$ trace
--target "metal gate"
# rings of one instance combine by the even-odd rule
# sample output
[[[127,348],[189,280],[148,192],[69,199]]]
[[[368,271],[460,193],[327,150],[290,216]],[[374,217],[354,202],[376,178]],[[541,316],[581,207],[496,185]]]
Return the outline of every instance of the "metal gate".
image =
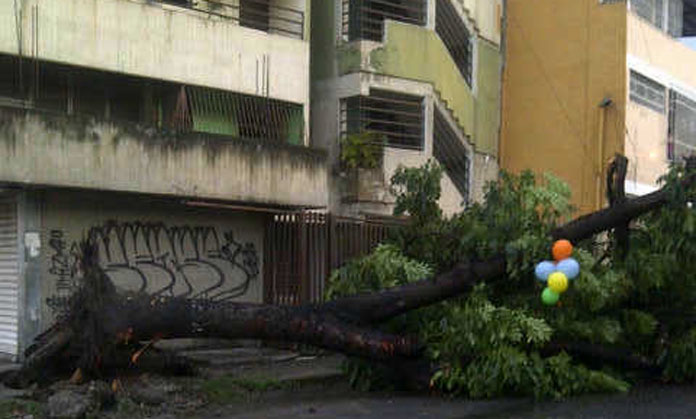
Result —
[[[332,271],[354,258],[365,255],[385,239],[390,228],[398,226],[398,224],[380,221],[341,217],[329,214],[304,212],[273,215],[267,224],[264,241],[264,301],[270,304],[293,305],[309,302],[321,301],[326,280]]]
[[[16,197],[3,192],[0,196],[0,354],[16,357],[18,344],[18,320],[19,270],[17,206]]]

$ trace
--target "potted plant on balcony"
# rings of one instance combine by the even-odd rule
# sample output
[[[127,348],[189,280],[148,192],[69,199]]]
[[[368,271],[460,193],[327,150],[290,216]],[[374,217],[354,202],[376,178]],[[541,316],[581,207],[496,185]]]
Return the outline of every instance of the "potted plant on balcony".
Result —
[[[356,202],[382,202],[386,192],[383,165],[383,151],[385,140],[384,136],[368,131],[350,134],[341,140],[341,161],[342,171],[347,181],[346,199]]]

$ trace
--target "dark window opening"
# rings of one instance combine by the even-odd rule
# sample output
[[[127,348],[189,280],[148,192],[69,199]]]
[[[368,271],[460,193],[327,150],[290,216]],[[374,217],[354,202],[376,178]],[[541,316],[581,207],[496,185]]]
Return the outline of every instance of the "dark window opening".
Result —
[[[433,155],[444,169],[447,174],[463,198],[465,202],[469,200],[469,173],[470,163],[468,149],[461,141],[444,116],[436,107],[434,114],[433,151]]]
[[[451,0],[438,0],[436,12],[436,32],[446,47],[462,75],[470,87],[472,80],[472,73],[473,51],[471,35],[461,17],[451,2]]]
[[[268,0],[240,0],[240,6],[239,15],[240,25],[251,28],[260,30],[266,32],[269,30],[270,6]]]
[[[384,143],[390,147],[413,149],[422,149],[424,136],[423,97],[391,92],[383,90],[371,89],[370,96],[355,96],[342,100],[342,125],[343,135],[370,132],[384,139]]]
[[[358,40],[365,40],[382,41],[384,30],[384,21],[388,19],[421,26],[426,26],[426,10],[427,4],[426,0],[343,0],[343,33],[349,41]]]
[[[19,58],[12,56],[0,55],[0,106],[16,106],[116,122],[135,124],[167,131],[184,133],[193,132],[216,134],[259,141],[271,141],[302,145],[304,141],[304,105],[264,97],[247,95],[201,87],[196,87],[70,66],[28,60],[23,63],[21,74]]]
[[[151,0],[183,7],[213,16],[237,22],[241,26],[299,39],[304,39],[304,10],[279,4],[272,0]]]
[[[670,91],[668,150],[668,158],[674,162],[683,162],[684,158],[696,155],[696,101],[674,91]]]

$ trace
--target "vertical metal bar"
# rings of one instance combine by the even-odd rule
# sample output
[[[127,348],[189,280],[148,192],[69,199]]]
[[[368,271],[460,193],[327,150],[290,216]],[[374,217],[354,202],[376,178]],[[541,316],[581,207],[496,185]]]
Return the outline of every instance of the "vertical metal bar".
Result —
[[[278,105],[274,101],[267,98],[266,101],[266,125],[268,132],[267,136],[269,140],[274,141],[279,141],[281,137],[280,136],[277,129],[277,123],[276,119],[275,110]]]

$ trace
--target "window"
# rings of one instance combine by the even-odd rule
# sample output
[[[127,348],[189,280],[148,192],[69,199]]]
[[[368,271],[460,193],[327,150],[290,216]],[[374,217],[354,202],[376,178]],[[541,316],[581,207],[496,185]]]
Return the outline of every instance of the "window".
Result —
[[[25,74],[21,83],[19,75],[19,60],[15,57],[0,55],[0,101],[10,106],[21,104],[43,111],[68,114],[78,117],[88,116],[100,120],[109,120],[120,124],[131,125],[136,124],[157,129],[182,133],[194,132],[221,135],[258,141],[302,145],[304,141],[304,108],[302,104],[276,100],[271,98],[155,80],[47,62],[27,63],[22,68]],[[24,85],[24,93],[20,89],[20,83]]]
[[[239,17],[240,25],[243,26],[268,32],[269,28],[269,23],[270,11],[269,0],[241,0],[240,2]]]
[[[659,28],[663,28],[663,24],[664,0],[631,0],[631,8],[636,14]]]
[[[634,71],[631,71],[630,76],[630,100],[661,113],[665,113],[666,101],[666,91],[664,86],[651,79],[640,74]]]
[[[302,7],[297,7],[282,0],[149,0],[172,4],[190,9],[213,16],[238,22],[240,26],[299,39],[304,39],[304,11]]]
[[[425,26],[427,0],[343,0],[342,6],[343,14],[343,35],[348,41],[359,40],[365,40],[382,41],[384,29],[384,20],[389,19],[421,26]]]
[[[392,147],[412,149],[422,149],[424,136],[423,101],[422,97],[408,95],[375,89],[371,89],[370,96],[355,96],[343,100],[341,105],[342,135],[366,132],[370,132],[381,136],[387,145]]]
[[[438,0],[436,12],[436,32],[448,50],[463,77],[470,86],[472,81],[472,53],[473,49],[472,44],[471,35],[461,17],[451,2],[451,0]]]
[[[683,0],[669,0],[668,3],[667,18],[666,27],[667,31],[671,36],[675,37],[679,37],[683,36],[684,7]]]
[[[684,0],[631,0],[631,8],[637,15],[651,23],[652,25],[674,37],[679,37],[683,36],[684,28]]]
[[[671,161],[677,162],[681,162],[684,158],[696,153],[696,102],[675,91],[670,91],[669,126],[668,156]]]
[[[468,201],[469,193],[469,175],[470,161],[467,147],[463,144],[442,113],[435,107],[434,119],[433,154],[445,171],[465,201]]]

